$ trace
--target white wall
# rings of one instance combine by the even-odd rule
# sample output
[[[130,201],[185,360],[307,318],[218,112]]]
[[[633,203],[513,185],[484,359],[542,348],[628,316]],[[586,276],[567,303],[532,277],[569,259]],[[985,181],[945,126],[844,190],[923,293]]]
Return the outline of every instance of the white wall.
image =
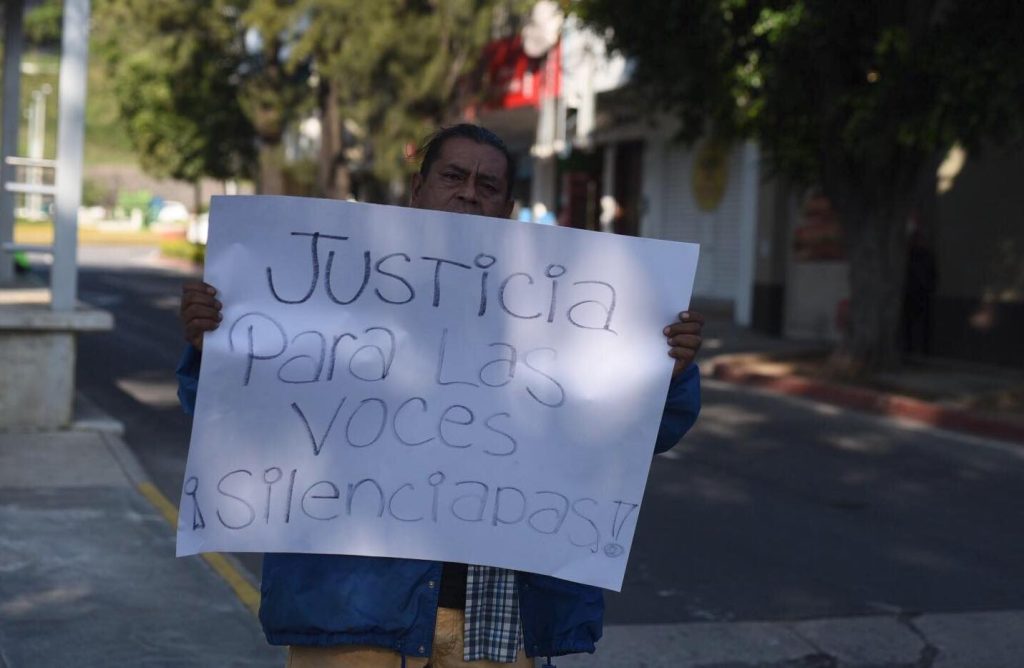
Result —
[[[663,138],[650,138],[645,145],[644,192],[647,206],[641,225],[641,235],[661,239],[701,243],[700,257],[693,296],[737,302],[737,296],[753,289],[753,236],[755,232],[757,167],[756,151],[739,143],[730,150],[727,186],[718,208],[710,212],[700,211],[692,193],[692,174],[694,151]],[[744,313],[737,313],[739,323],[749,322],[749,302],[743,308]]]

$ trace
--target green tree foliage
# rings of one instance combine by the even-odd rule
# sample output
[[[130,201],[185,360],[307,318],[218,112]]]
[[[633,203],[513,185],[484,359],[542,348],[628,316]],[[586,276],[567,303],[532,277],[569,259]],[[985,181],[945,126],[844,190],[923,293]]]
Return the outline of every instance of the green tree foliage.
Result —
[[[249,0],[245,10],[236,26],[246,47],[246,57],[234,73],[239,82],[238,101],[255,130],[258,142],[258,190],[266,194],[280,194],[284,192],[284,159],[282,141],[286,129],[309,105],[312,92],[307,82],[309,72],[302,60],[290,58],[289,54],[300,34],[299,16],[295,0]]]
[[[820,186],[838,211],[846,234],[850,260],[851,331],[836,357],[848,373],[860,373],[895,366],[906,250],[905,225],[912,211],[934,195],[936,166],[955,142],[977,151],[990,142],[1020,138],[1024,124],[1024,4],[1013,0],[850,0],[634,0],[582,0],[582,12],[596,27],[613,30],[612,44],[636,60],[636,84],[656,108],[669,111],[679,118],[682,138],[691,140],[706,132],[727,138],[756,137],[775,172],[796,182]]]
[[[25,13],[23,21],[23,29],[25,35],[31,43],[42,46],[59,46],[62,26],[63,6],[63,0],[46,0]]]
[[[409,174],[407,148],[459,112],[461,78],[475,67],[489,35],[495,9],[520,11],[526,0],[437,0],[430,2],[399,0],[187,0],[171,3],[156,0],[97,0],[98,31],[102,36],[100,52],[117,84],[122,115],[145,168],[186,179],[191,175],[218,175],[256,163],[259,167],[251,170],[262,193],[279,193],[284,189],[282,135],[301,117],[317,108],[322,121],[323,147],[318,175],[320,194],[344,198],[351,193],[350,167],[356,166],[368,180],[387,183]],[[252,158],[254,140],[258,158]]]
[[[254,159],[254,129],[241,108],[239,68],[246,55],[238,27],[239,5],[228,0],[164,2],[160,0],[98,0],[95,6],[93,35],[94,55],[102,59],[111,78],[123,124],[144,170],[158,176],[167,176],[195,183],[204,176],[223,179],[249,175]]]
[[[321,172],[327,192],[344,197],[348,176],[337,177],[352,161],[345,157],[359,154],[359,149],[370,149],[363,162],[376,178],[387,182],[407,175],[411,169],[406,148],[459,113],[461,79],[476,67],[483,47],[489,38],[495,11],[518,11],[527,3],[490,0],[438,0],[434,2],[409,2],[405,0],[300,0],[299,9],[307,26],[297,44],[293,57],[312,61],[319,80],[319,97],[325,138]],[[346,120],[362,134],[361,146],[345,146],[342,124]]]

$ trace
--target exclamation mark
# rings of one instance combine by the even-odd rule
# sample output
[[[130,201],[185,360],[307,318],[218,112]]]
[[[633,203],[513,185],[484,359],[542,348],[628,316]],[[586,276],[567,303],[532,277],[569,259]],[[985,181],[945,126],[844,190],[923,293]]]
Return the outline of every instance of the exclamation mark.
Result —
[[[602,549],[607,557],[614,558],[621,556],[626,552],[625,547],[618,542],[618,539],[626,522],[634,511],[639,507],[639,504],[625,502],[621,500],[615,501],[616,507],[615,514],[613,518],[611,531],[613,542],[606,543]],[[623,514],[623,507],[627,508]]]

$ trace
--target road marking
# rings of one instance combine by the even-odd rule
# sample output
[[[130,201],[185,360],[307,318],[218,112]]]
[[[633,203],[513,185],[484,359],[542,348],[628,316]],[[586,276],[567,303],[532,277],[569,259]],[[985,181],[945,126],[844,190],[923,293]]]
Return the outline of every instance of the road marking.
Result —
[[[242,603],[254,614],[258,614],[260,599],[260,594],[229,560],[219,553],[203,553],[199,554],[231,588]],[[175,530],[178,523],[178,516],[177,509],[151,482],[141,482],[136,486],[140,492],[158,511]]]
[[[139,403],[156,408],[175,408],[179,406],[178,389],[178,384],[176,380],[160,380],[129,378],[116,378],[115,383],[116,387]]]
[[[172,527],[177,527],[177,508],[167,499],[157,489],[151,482],[141,482],[136,486],[143,495],[160,513]]]

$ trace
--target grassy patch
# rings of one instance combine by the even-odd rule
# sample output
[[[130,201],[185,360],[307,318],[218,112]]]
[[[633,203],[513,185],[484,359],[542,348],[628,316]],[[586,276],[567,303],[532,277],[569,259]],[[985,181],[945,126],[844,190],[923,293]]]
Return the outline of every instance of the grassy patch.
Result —
[[[78,243],[85,245],[158,245],[161,241],[161,237],[149,230],[127,231],[103,231],[90,228],[78,228]],[[53,226],[51,222],[45,221],[41,222],[20,220],[15,223],[14,236],[15,243],[37,245],[48,245],[53,243]]]
[[[163,257],[185,260],[199,265],[205,261],[205,245],[191,243],[181,236],[171,236],[161,235],[148,230],[130,231],[102,231],[89,228],[78,228],[78,240],[80,245],[143,245],[158,246]],[[14,243],[32,245],[51,245],[53,241],[53,224],[48,222],[18,220],[15,225],[14,236]]]
[[[200,244],[195,244],[183,239],[165,239],[160,242],[160,253],[165,257],[184,260],[192,262],[196,264],[202,264],[205,259],[205,246]]]
[[[51,244],[53,240],[53,227],[51,222],[35,222],[19,220],[15,224],[13,236],[14,242],[21,244],[44,245]]]

